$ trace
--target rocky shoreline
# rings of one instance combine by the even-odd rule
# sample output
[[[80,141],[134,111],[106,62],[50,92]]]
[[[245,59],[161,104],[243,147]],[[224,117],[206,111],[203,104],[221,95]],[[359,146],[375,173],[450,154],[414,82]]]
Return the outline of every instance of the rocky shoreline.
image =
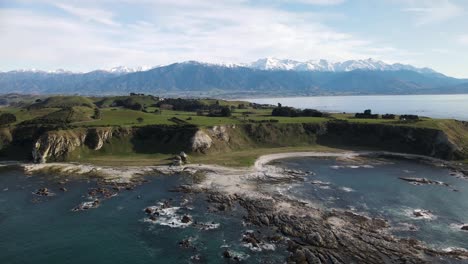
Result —
[[[111,182],[131,183],[134,177],[154,172],[165,174],[186,173],[194,178],[191,184],[181,186],[174,191],[189,193],[205,193],[214,211],[228,211],[237,206],[242,207],[247,213],[244,220],[251,224],[269,229],[277,234],[276,238],[265,238],[244,234],[244,242],[254,248],[263,243],[274,241],[286,242],[289,253],[287,263],[428,263],[432,262],[449,263],[468,261],[468,252],[461,250],[442,251],[433,249],[414,239],[397,238],[390,233],[390,227],[387,220],[367,217],[350,211],[320,208],[276,193],[270,193],[262,186],[274,184],[301,181],[305,172],[287,170],[267,164],[273,160],[291,157],[334,157],[351,160],[361,157],[387,157],[412,159],[451,169],[456,177],[467,178],[466,166],[423,156],[384,152],[356,152],[334,153],[305,152],[266,155],[258,159],[253,168],[228,168],[210,165],[162,166],[115,168],[98,167],[75,164],[31,164],[22,166],[29,173],[36,173],[53,168],[57,171],[87,175],[93,173]],[[229,251],[221,253],[227,258],[233,258]],[[151,218],[157,212],[147,212]],[[204,177],[195,180],[195,175]]]

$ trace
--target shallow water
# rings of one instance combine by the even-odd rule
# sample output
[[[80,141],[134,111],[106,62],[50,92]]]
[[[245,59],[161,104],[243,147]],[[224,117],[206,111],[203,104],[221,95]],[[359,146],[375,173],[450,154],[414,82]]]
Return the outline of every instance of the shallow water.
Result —
[[[458,247],[468,249],[468,232],[460,230],[460,225],[468,222],[468,181],[450,175],[449,170],[407,160],[380,160],[380,162],[349,163],[335,159],[293,158],[277,161],[278,166],[306,171],[313,171],[315,175],[309,174],[304,183],[280,187],[275,187],[279,192],[316,203],[318,201],[323,207],[349,209],[375,217],[380,217],[389,220],[394,234],[404,237],[412,237],[423,241],[432,246],[442,249],[452,247]],[[451,186],[438,185],[424,185],[416,186],[398,178],[400,177],[422,177],[447,183]],[[430,210],[433,216],[429,219],[422,219],[412,215],[415,209]],[[412,225],[414,230],[408,230]]]
[[[367,109],[371,109],[374,113],[381,114],[393,113],[394,114],[414,114],[437,118],[450,118],[468,121],[468,94],[459,94],[455,95],[389,95],[367,96],[328,96],[306,97],[268,98],[246,99],[247,101],[264,104],[275,104],[280,103],[285,106],[290,106],[300,108],[312,108],[324,111],[335,112],[347,112],[352,113],[361,112]]]
[[[155,175],[146,178],[151,181],[133,189],[120,192],[117,196],[102,201],[98,208],[75,212],[70,210],[83,201],[88,201],[87,196],[88,189],[97,185],[94,180],[72,180],[64,185],[69,190],[62,193],[59,189],[62,185],[57,183],[59,178],[48,175],[27,177],[19,171],[8,171],[0,173],[0,259],[0,263],[191,263],[191,256],[199,255],[201,260],[195,263],[219,263],[224,261],[222,254],[225,247],[247,258],[247,263],[258,263],[261,258],[266,263],[282,262],[288,254],[284,248],[279,248],[275,251],[264,250],[260,252],[254,252],[241,244],[242,233],[253,228],[242,224],[242,210],[229,213],[211,213],[206,210],[208,205],[203,195],[194,195],[186,197],[182,194],[168,191],[185,181],[183,176],[163,176]],[[199,222],[219,223],[219,228],[211,230],[201,230],[196,227],[177,228],[148,221],[144,209],[165,200],[172,199],[171,204],[178,206],[186,198],[189,198],[186,209],[180,209],[175,217],[180,219],[183,214],[189,214],[195,220]],[[40,187],[48,187],[56,196],[40,197],[32,193]],[[188,237],[196,248],[182,249],[178,243]]]

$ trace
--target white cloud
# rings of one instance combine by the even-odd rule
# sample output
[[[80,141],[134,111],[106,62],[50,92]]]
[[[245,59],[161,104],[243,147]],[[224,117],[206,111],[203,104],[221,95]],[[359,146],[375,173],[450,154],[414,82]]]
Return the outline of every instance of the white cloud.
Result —
[[[55,3],[54,5],[59,8],[87,22],[92,21],[100,23],[111,26],[117,26],[118,24],[113,19],[113,13],[105,10],[94,8],[86,8],[73,6],[68,4],[60,3]]]
[[[264,6],[251,6],[243,0],[196,1],[182,0],[178,1],[166,0],[116,0],[107,6],[118,3],[121,7],[138,8],[138,20],[132,22],[117,20],[119,9],[103,10],[89,0],[81,0],[86,8],[61,3],[53,3],[74,16],[52,16],[36,11],[20,9],[0,9],[0,17],[3,21],[0,30],[0,56],[4,67],[32,67],[48,69],[61,68],[76,70],[89,70],[99,68],[107,68],[119,65],[135,66],[142,65],[155,65],[187,60],[197,60],[211,62],[245,62],[269,56],[302,60],[323,58],[337,60],[373,57],[379,59],[392,60],[407,54],[403,51],[335,30],[322,24],[320,13],[286,11]],[[392,50],[392,58],[388,58],[388,50]],[[310,2],[324,2],[319,0]]]
[[[464,35],[459,36],[458,40],[459,40],[460,43],[464,45],[468,45],[468,34]]]
[[[319,5],[336,5],[341,4],[345,2],[345,0],[286,0],[284,1],[294,2],[298,2],[306,4]]]
[[[419,26],[437,23],[443,22],[463,15],[464,11],[462,7],[455,4],[448,0],[415,0],[411,1],[405,1],[410,7],[405,8],[404,11],[414,14],[416,18],[416,24]]]

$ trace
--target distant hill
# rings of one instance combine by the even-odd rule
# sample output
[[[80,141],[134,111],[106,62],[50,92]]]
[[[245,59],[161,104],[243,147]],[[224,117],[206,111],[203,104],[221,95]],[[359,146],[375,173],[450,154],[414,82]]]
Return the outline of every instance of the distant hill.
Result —
[[[95,107],[93,101],[88,98],[79,96],[53,96],[43,100],[39,100],[30,106],[28,107],[32,109],[49,108],[63,108],[80,106],[84,107],[93,108]]]
[[[115,71],[106,71],[100,70],[87,73],[24,71],[16,71],[0,73],[0,93],[8,93],[15,92],[20,93],[61,94],[106,95],[118,95],[127,94],[132,92],[150,94],[161,96],[211,96],[232,97],[271,96],[339,95],[368,94],[383,94],[468,93],[468,81],[449,77],[426,68],[416,68],[408,65],[396,64],[385,64],[381,62],[372,60],[337,63],[332,70],[320,70],[284,67],[274,67],[271,62],[269,68],[260,67],[258,63],[244,66],[240,65],[216,65],[191,61],[153,68],[149,70]]]

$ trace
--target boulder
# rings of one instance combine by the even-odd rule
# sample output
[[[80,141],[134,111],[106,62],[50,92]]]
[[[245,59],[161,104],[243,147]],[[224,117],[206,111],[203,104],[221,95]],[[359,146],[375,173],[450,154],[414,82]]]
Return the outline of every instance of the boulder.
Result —
[[[181,151],[183,152],[180,152],[179,156],[180,156],[182,161],[185,163],[189,162],[188,161],[188,156],[185,152]]]
[[[184,215],[181,220],[182,223],[188,223],[192,221],[191,217],[187,215]]]

